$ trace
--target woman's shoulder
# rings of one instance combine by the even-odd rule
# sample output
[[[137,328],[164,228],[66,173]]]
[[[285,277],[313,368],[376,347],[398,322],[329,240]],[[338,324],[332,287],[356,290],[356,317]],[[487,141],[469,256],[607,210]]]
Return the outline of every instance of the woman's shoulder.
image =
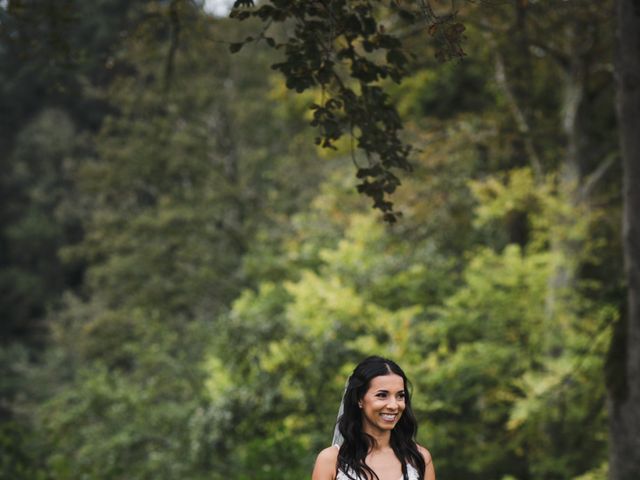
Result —
[[[337,461],[339,449],[335,446],[331,446],[322,450],[317,456],[312,477],[313,480],[335,479]]]
[[[420,452],[424,459],[425,463],[425,465],[428,465],[432,460],[431,455],[427,448],[419,444],[417,444],[418,451]]]
[[[425,473],[424,480],[436,480],[435,470],[432,457],[428,449],[418,444],[417,446],[419,451],[424,458],[425,466]]]
[[[333,445],[326,448],[319,452],[317,459],[324,461],[332,461],[334,465],[337,460],[339,451],[339,447],[337,445]]]

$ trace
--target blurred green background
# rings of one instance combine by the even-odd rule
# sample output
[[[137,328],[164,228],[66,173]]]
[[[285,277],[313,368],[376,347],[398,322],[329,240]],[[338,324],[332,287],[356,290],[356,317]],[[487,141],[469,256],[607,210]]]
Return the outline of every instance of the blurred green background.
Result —
[[[625,295],[621,251],[621,181],[614,104],[612,2],[507,1],[461,4],[466,56],[441,63],[428,31],[387,21],[414,55],[405,82],[385,85],[405,123],[404,138],[414,145],[413,167],[392,199],[403,218],[392,226],[358,193],[348,138],[335,151],[316,148],[308,107],[321,92],[293,93],[270,67],[282,54],[259,41],[231,56],[228,43],[255,33],[261,25],[212,16],[197,2],[102,0],[0,1],[0,198],[0,299],[1,305],[0,476],[14,480],[121,479],[296,480],[309,478],[316,452],[329,444],[344,381],[359,359],[374,353],[394,358],[412,379],[420,442],[430,449],[440,478],[451,480],[605,479],[607,455],[604,362]],[[179,24],[170,17],[176,4]]]

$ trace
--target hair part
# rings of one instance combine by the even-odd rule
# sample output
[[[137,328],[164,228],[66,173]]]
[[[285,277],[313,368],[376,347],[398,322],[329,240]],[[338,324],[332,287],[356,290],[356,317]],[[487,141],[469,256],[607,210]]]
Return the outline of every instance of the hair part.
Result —
[[[419,478],[424,478],[426,466],[422,455],[419,451],[415,440],[417,432],[417,422],[411,406],[411,401],[409,388],[410,384],[403,370],[394,361],[378,356],[370,356],[358,364],[349,379],[343,400],[344,412],[338,420],[338,428],[344,439],[338,454],[337,466],[345,475],[353,480],[368,478],[379,480],[378,476],[365,462],[366,457],[370,450],[374,447],[375,439],[363,431],[362,412],[358,404],[368,390],[372,379],[376,377],[394,374],[399,375],[404,380],[405,398],[405,408],[396,425],[391,432],[390,445],[402,466],[403,479],[408,480],[407,464],[410,464],[419,471]]]

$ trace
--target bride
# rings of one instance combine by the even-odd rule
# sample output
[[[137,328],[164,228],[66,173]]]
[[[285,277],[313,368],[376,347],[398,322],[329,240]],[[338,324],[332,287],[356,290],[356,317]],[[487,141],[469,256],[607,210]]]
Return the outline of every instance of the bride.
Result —
[[[432,459],[427,449],[416,443],[417,422],[412,411],[406,376],[400,367],[393,361],[379,357],[368,357],[357,366],[347,382],[332,446],[321,451],[317,458],[311,480],[435,480],[435,473]]]

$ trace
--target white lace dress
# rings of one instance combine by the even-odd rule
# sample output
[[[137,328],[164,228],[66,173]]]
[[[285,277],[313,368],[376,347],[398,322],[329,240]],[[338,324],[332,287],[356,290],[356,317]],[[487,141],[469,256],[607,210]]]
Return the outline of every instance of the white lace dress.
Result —
[[[407,471],[409,480],[420,480],[418,472],[412,465],[408,464],[407,465]],[[338,473],[336,477],[336,480],[351,480],[340,470],[338,470]],[[397,480],[404,480],[402,476]],[[353,474],[352,477],[354,476]]]

